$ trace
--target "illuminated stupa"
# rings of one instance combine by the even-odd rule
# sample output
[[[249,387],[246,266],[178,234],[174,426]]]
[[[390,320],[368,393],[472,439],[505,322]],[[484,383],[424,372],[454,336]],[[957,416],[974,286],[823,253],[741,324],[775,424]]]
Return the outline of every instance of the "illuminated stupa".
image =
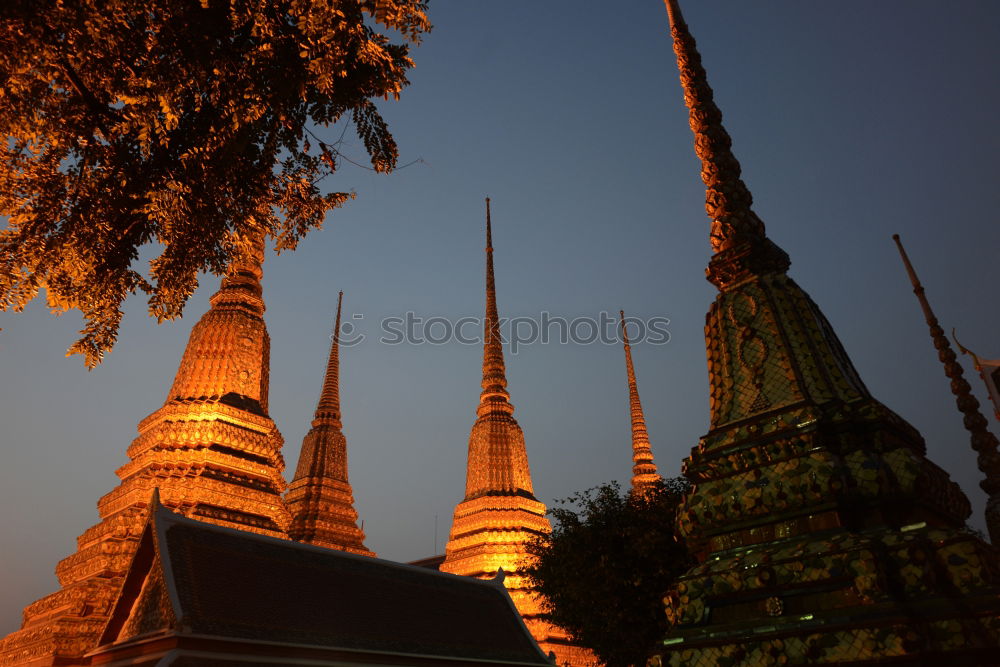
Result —
[[[96,645],[146,522],[147,504],[156,487],[164,504],[175,512],[206,522],[275,537],[285,537],[290,518],[281,497],[286,484],[282,476],[281,435],[268,413],[269,337],[264,323],[260,260],[236,267],[222,282],[221,289],[211,297],[211,307],[193,329],[165,405],[138,424],[139,434],[127,451],[130,461],[117,471],[121,484],[97,502],[101,521],[77,538],[78,551],[60,562],[55,570],[62,588],[25,608],[22,628],[0,641],[0,665],[79,664],[78,658]]]
[[[343,433],[339,391],[339,338],[343,292],[339,292],[336,321],[321,395],[310,430],[304,438],[294,479],[289,486],[285,500],[292,518],[288,531],[288,536],[297,541],[364,555],[376,556],[364,546],[364,534],[357,524],[358,515],[355,509],[352,488],[348,479],[347,442]]]
[[[624,312],[620,311],[622,335],[625,356],[629,397],[629,404],[633,458],[631,485],[631,493],[639,493],[661,479],[654,462],[642,407],[638,392],[636,377],[634,369],[630,342],[628,336]]]
[[[525,580],[518,572],[520,563],[527,556],[526,545],[533,539],[551,532],[545,505],[534,496],[523,432],[513,416],[514,409],[508,393],[495,288],[490,205],[486,199],[486,306],[484,328],[484,348],[481,390],[476,420],[469,437],[465,498],[456,507],[441,571],[479,578],[493,578],[501,567],[506,574],[505,583],[513,601],[531,633],[546,652],[555,652],[558,665],[588,665],[596,662],[590,653],[569,643],[566,633],[542,620],[540,600],[531,593]]]
[[[666,0],[680,74],[707,193],[713,255],[706,275],[720,291],[706,318],[711,428],[685,462],[685,474],[694,486],[679,513],[679,530],[698,556],[699,564],[682,576],[664,601],[671,628],[652,663],[683,666],[795,664],[996,664],[1000,631],[1000,561],[996,550],[965,528],[970,502],[944,471],[927,459],[920,433],[870,395],[820,309],[788,276],[789,256],[768,239],[762,222],[755,213],[695,46],[675,0]]]

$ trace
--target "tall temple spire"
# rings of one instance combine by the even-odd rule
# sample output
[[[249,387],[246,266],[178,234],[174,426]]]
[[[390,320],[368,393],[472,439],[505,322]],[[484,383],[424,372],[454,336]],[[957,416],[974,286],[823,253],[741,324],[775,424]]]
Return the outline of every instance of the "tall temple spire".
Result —
[[[490,425],[485,438],[475,438],[477,430],[473,428],[473,440],[470,440],[466,493],[466,500],[483,495],[515,493],[534,499],[529,466],[522,433],[513,416],[514,410],[508,391],[497,302],[492,241],[492,229],[489,197],[486,201],[486,302],[484,322],[484,339],[480,401],[477,410],[477,424]]]
[[[788,255],[766,238],[764,224],[752,209],[753,197],[741,177],[741,166],[732,151],[732,140],[722,123],[722,114],[717,105],[698,51],[676,0],[664,0],[670,21],[672,38],[685,99],[689,112],[689,123],[695,138],[695,151],[702,163],[701,176],[706,188],[706,211],[711,221],[710,242],[716,255],[707,270],[709,281],[724,289],[747,278],[747,274],[770,270],[785,271],[789,265]]]
[[[970,432],[972,448],[977,452],[977,466],[986,475],[979,485],[989,495],[985,512],[987,528],[993,545],[1000,545],[1000,453],[998,439],[987,427],[988,421],[980,412],[978,400],[972,393],[970,384],[965,380],[963,370],[929,303],[922,285],[911,263],[898,234],[893,234],[894,240],[923,313],[935,348],[942,363],[958,408],[963,415],[964,426]]]
[[[339,339],[343,292],[339,292],[337,313],[322,391],[310,430],[304,438],[294,478],[285,497],[292,519],[287,533],[294,540],[339,550],[371,556],[376,555],[364,546],[364,534],[357,524],[358,515],[354,507],[353,491],[348,479],[347,442],[343,433],[339,391]]]
[[[465,497],[456,507],[441,570],[455,574],[492,579],[501,567],[507,576],[504,581],[514,603],[532,634],[546,652],[555,651],[562,665],[567,660],[573,665],[590,663],[592,656],[584,650],[570,645],[565,633],[541,620],[541,605],[518,570],[521,562],[527,555],[527,544],[536,537],[548,534],[552,528],[545,516],[546,506],[534,497],[523,432],[513,416],[514,408],[509,399],[499,324],[494,269],[490,201],[486,198],[486,297],[481,392],[475,420],[469,438]]]
[[[261,289],[263,241],[252,242],[251,259],[233,265],[210,300],[211,307],[193,327],[165,404],[138,424],[139,435],[127,450],[130,461],[116,471],[122,483],[97,502],[101,521],[78,537],[78,550],[58,564],[56,571],[62,589],[25,608],[23,629],[0,642],[0,665],[21,664],[19,656],[49,656],[59,664],[73,664],[95,644],[138,543],[154,488],[165,505],[174,511],[199,520],[276,537],[285,537],[290,517],[280,495],[287,484],[283,479],[282,436],[268,414],[270,340],[263,317],[265,308]]]
[[[338,427],[342,427],[339,384],[339,338],[341,326],[343,291],[339,291],[338,296],[338,303],[334,328],[331,338],[332,342],[329,354],[326,372],[320,398],[315,415],[315,420],[327,422]]]
[[[676,0],[665,0],[680,77],[705,185],[713,253],[706,274],[719,290],[707,316],[705,329],[709,377],[710,429],[684,462],[683,471],[693,486],[678,513],[678,529],[701,563],[681,577],[664,600],[670,629],[655,664],[766,664],[780,654],[791,662],[873,664],[887,658],[950,656],[975,663],[995,651],[997,637],[972,615],[995,616],[998,587],[987,567],[978,565],[959,573],[964,564],[990,562],[989,547],[963,529],[971,506],[957,485],[925,456],[925,444],[917,431],[870,395],[825,316],[788,274],[789,256],[766,237],[764,225],[751,209],[752,197],[743,182],[699,55]],[[950,644],[934,634],[935,623],[953,624],[961,638]],[[965,578],[976,583],[961,586],[961,601],[952,582]]]
[[[484,323],[484,348],[480,404],[478,414],[496,411],[512,414],[515,409],[509,402],[500,328],[495,286],[490,199],[486,197],[486,307]]]
[[[629,396],[633,457],[633,464],[631,486],[633,493],[640,492],[646,487],[660,480],[653,458],[644,416],[637,388],[630,343],[627,332],[625,317],[622,309],[620,313],[620,318],[625,355]]]
[[[722,114],[717,106],[694,40],[675,0],[665,0],[672,28],[673,41],[692,130],[695,136],[695,150],[702,163],[701,177],[706,186],[706,210],[712,221],[711,240],[713,249],[717,251],[726,249],[744,240],[758,241],[764,237],[764,224],[751,209],[753,198],[741,177],[741,167],[731,150],[732,141],[722,122]]]

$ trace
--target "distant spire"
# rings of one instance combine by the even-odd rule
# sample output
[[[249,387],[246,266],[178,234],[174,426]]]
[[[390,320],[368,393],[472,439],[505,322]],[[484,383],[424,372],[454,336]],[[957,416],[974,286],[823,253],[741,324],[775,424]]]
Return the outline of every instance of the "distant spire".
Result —
[[[628,337],[624,313],[620,311],[622,335],[624,346],[629,394],[629,402],[631,422],[633,457],[633,474],[631,482],[633,492],[638,492],[644,487],[660,479],[653,458],[641,403],[639,397],[631,352],[630,342]]]
[[[972,393],[970,385],[964,378],[963,370],[926,298],[925,292],[897,233],[893,237],[930,330],[930,334],[946,375],[951,381],[950,386],[958,408],[962,413],[964,426],[971,434],[971,446],[977,453],[977,465],[986,477],[979,484],[987,494],[986,521],[991,541],[995,545],[1000,544],[1000,457],[998,440],[987,428],[987,420],[979,410],[979,402]]]
[[[324,383],[315,415],[314,426],[316,421],[327,420],[338,428],[342,426],[339,387],[339,335],[341,324],[341,315],[343,294],[341,290],[338,295],[338,303],[335,323]]]
[[[507,386],[495,286],[490,201],[486,197],[486,302],[484,328],[484,344],[480,401],[477,407],[477,419],[470,435],[467,472],[466,499],[498,494],[522,494],[532,498],[533,489],[523,435],[513,415],[515,408],[511,402]]]
[[[354,507],[354,498],[348,475],[347,441],[342,431],[342,421],[339,394],[339,338],[343,293],[339,292],[334,331],[322,391],[310,430],[304,438],[294,478],[284,499],[292,516],[288,536],[297,541],[369,556],[375,556],[364,544],[365,534],[357,525],[358,515]]]
[[[477,414],[481,415],[492,412],[513,413],[514,407],[510,404],[506,378],[495,286],[491,225],[490,198],[486,197],[486,307],[484,327],[484,348],[480,404]]]

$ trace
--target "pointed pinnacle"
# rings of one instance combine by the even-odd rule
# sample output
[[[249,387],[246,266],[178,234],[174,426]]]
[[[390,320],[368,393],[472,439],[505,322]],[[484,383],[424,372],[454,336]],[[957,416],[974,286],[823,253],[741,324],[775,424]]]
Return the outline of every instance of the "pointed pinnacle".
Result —
[[[651,450],[641,402],[639,397],[627,329],[623,310],[620,310],[620,319],[626,364],[632,437],[633,461],[632,489],[637,492],[642,486],[654,482],[659,479]]]
[[[970,385],[964,378],[963,370],[926,297],[925,292],[897,233],[893,237],[924,315],[933,342],[944,368],[945,374],[951,381],[950,386],[958,408],[963,415],[963,425],[971,433],[971,446],[977,453],[977,465],[986,477],[979,484],[988,495],[986,522],[992,544],[1000,544],[1000,456],[998,439],[987,429],[987,420],[979,410],[979,402],[972,393]]]
[[[484,349],[480,404],[477,413],[481,415],[493,411],[500,411],[509,414],[513,413],[513,407],[508,401],[509,395],[506,389],[506,380],[495,285],[490,208],[490,199],[486,198],[486,309],[484,327]]]
[[[341,412],[339,392],[339,335],[341,323],[342,302],[343,292],[340,290],[338,297],[338,305],[329,358],[322,391],[313,422],[313,426],[322,421],[331,422],[337,427],[341,426]]]
[[[722,123],[722,114],[716,104],[698,51],[676,0],[664,0],[671,26],[671,32],[686,105],[689,110],[689,124],[695,136],[695,150],[702,163],[701,177],[706,186],[706,211],[712,220],[711,241],[714,252],[724,250],[742,241],[763,239],[765,235],[763,223],[751,209],[752,195],[741,178],[741,167],[731,150],[732,141]]]
[[[490,209],[490,198],[487,196],[485,200],[486,204],[486,252],[492,252],[491,218]]]

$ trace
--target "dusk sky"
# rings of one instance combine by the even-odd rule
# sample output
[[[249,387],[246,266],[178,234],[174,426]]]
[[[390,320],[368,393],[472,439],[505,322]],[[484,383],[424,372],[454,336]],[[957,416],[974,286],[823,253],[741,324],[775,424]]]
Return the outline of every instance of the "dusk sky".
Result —
[[[454,507],[464,494],[467,440],[480,390],[481,344],[382,344],[380,322],[389,317],[481,317],[484,306],[484,197],[491,196],[499,310],[503,317],[599,318],[601,313],[668,318],[669,343],[634,345],[636,372],[656,462],[664,475],[679,475],[682,460],[709,428],[703,319],[716,291],[703,277],[710,253],[704,197],[662,3],[658,0],[509,2],[431,0],[433,31],[413,54],[417,65],[400,101],[378,103],[401,149],[400,164],[422,160],[387,176],[344,164],[327,186],[358,194],[291,253],[266,258],[263,282],[271,347],[270,411],[285,439],[286,478],[291,475],[320,392],[338,290],[344,290],[345,317],[367,338],[341,352],[341,390],[352,485],[369,548],[388,559],[411,560],[443,552]],[[899,232],[943,327],[986,358],[1000,358],[998,279],[1000,177],[1000,2],[903,0],[812,2],[797,0],[688,0],[683,7],[760,215],[772,239],[792,256],[791,274],[827,315],[873,395],[913,424],[927,439],[928,455],[960,484],[973,503],[972,527],[984,528],[981,473],[890,235]],[[193,324],[204,312],[220,280],[209,275],[189,303],[183,319],[160,325],[146,315],[142,297],[129,299],[118,345],[102,365],[88,373],[81,357],[63,358],[83,322],[75,311],[56,319],[38,299],[22,314],[0,313],[0,636],[19,627],[22,607],[59,588],[53,573],[58,560],[74,552],[76,536],[98,521],[96,501],[115,488],[138,422],[163,404]],[[511,400],[525,435],[536,496],[545,503],[613,479],[628,484],[631,462],[625,369],[621,346],[551,341],[505,350]],[[960,359],[995,433],[1000,431],[968,356]],[[345,155],[364,163],[364,149],[349,129]]]

